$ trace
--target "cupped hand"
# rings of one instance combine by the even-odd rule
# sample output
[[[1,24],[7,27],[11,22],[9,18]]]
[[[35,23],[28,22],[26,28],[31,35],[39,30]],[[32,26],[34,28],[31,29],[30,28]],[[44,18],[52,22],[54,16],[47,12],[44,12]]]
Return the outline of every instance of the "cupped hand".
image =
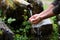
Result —
[[[29,20],[32,24],[36,24],[40,22],[41,20],[40,15],[38,14],[36,14],[32,16],[29,18]]]

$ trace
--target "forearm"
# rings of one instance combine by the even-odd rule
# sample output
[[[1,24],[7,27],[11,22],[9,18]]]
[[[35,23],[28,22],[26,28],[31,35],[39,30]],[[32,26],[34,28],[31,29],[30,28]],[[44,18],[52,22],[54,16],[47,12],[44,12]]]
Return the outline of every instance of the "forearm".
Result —
[[[40,13],[40,18],[41,16],[42,20],[50,17],[55,15],[52,10],[53,10],[54,6],[51,4],[47,9]]]

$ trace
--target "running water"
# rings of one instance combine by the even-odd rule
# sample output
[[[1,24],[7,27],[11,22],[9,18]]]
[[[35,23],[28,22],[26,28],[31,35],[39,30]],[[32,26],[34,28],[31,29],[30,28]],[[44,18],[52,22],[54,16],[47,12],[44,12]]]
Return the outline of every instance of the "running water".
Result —
[[[42,27],[39,25],[43,22],[39,22],[38,24],[32,24],[32,27],[35,28],[40,27],[38,28]],[[31,17],[33,15],[32,12],[32,11],[33,10],[29,9]]]
[[[41,33],[43,32],[39,30],[41,26],[40,24],[42,23],[40,22],[37,24],[32,24],[32,28],[35,29],[33,28],[37,28],[37,31],[33,30],[36,34],[37,33],[37,34],[36,37],[37,35],[37,40],[40,40],[42,36]],[[31,17],[32,15],[32,10],[30,9],[29,9]]]
[[[41,26],[53,23],[49,21],[51,20],[47,19],[44,19],[46,20],[43,20],[37,24],[32,24],[33,29],[34,28],[39,28],[37,27],[41,28]],[[32,10],[30,9],[29,9],[31,17],[32,15]]]

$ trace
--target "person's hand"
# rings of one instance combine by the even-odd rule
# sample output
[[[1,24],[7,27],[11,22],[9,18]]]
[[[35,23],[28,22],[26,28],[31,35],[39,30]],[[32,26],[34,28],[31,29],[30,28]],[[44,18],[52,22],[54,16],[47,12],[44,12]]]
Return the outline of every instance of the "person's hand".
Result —
[[[42,19],[41,19],[39,14],[36,14],[32,16],[29,18],[29,20],[32,24],[36,24],[40,22]]]

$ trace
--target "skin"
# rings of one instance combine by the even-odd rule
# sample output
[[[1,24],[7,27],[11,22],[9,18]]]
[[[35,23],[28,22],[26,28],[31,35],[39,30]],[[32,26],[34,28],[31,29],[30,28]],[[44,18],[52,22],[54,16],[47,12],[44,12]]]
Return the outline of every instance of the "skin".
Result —
[[[45,10],[38,14],[36,14],[30,17],[29,20],[32,24],[36,24],[45,19],[51,17],[55,15],[52,10],[53,10],[54,6],[55,5],[50,4],[50,6]]]

